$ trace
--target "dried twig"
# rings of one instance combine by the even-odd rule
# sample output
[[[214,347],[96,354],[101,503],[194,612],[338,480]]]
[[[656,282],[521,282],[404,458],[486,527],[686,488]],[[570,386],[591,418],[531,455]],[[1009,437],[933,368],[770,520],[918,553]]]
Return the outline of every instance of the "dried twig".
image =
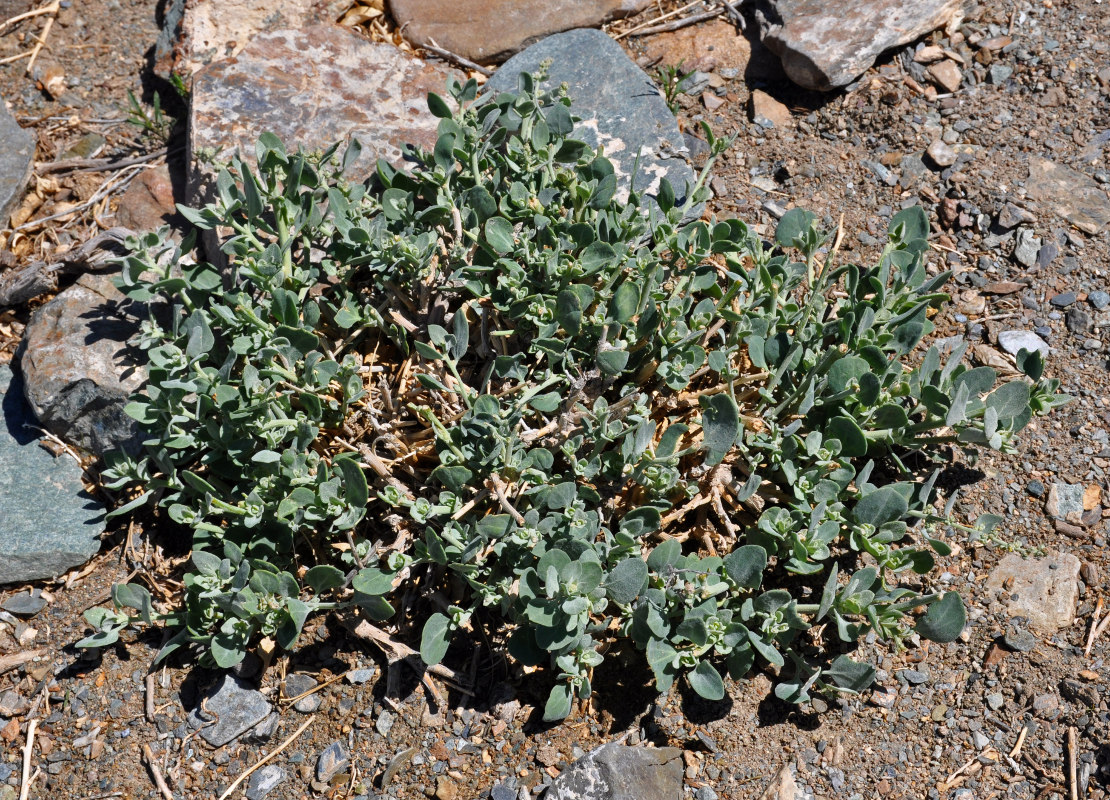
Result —
[[[1077,759],[1078,759],[1077,744],[1077,732],[1075,726],[1069,726],[1067,733],[1067,742],[1068,752],[1067,759],[1069,800],[1078,800]]]
[[[157,787],[160,792],[166,800],[174,800],[173,794],[166,783],[160,769],[157,764],[154,756],[149,744],[144,743],[141,748],[145,760]]]
[[[101,158],[75,158],[39,164],[36,168],[37,174],[47,174],[65,171],[81,172],[90,171],[112,171],[153,161],[166,155],[168,149],[164,147],[150,153],[125,159]]]
[[[0,275],[0,308],[21,304],[57,287],[57,277],[61,275],[97,270],[109,266],[106,261],[112,256],[122,254],[122,242],[134,233],[127,228],[114,227],[58,257],[58,261],[50,263],[40,261],[34,262],[18,270],[7,271]]]
[[[23,760],[21,778],[21,788],[19,796],[19,800],[27,800],[32,779],[30,772],[32,752],[34,743],[35,733],[38,721],[37,719],[32,719],[28,724],[28,728],[26,734],[26,742],[23,751]]]
[[[60,4],[61,0],[53,0],[49,5],[43,9],[42,13],[48,15],[47,19],[40,34],[36,38],[36,43],[32,49],[26,69],[26,74],[30,75],[35,62],[39,54],[44,47],[60,8]]]
[[[41,15],[50,13],[54,3],[49,4],[17,15],[9,18],[0,24],[0,32],[2,32],[8,27],[26,19]]]
[[[694,1],[638,25],[613,37],[615,40],[619,40],[672,17],[685,11],[702,2],[702,0],[694,0]]]
[[[282,698],[281,702],[289,704],[293,704],[304,698],[320,691],[326,687],[344,678],[351,670],[348,670],[327,680],[300,694],[293,697]]]
[[[275,749],[242,773],[228,788],[220,797],[219,800],[226,800],[242,782],[257,770],[275,757],[296,740],[310,725],[317,715],[313,714],[292,734]]]
[[[426,674],[430,673],[449,683],[453,689],[468,695],[474,694],[466,687],[466,679],[453,670],[442,665],[426,665],[420,658],[419,652],[392,637],[366,620],[354,615],[348,615],[339,620],[355,636],[374,643],[386,654],[387,660],[391,662],[404,661],[410,664],[421,675],[426,687],[429,685]],[[430,691],[435,692],[434,686]]]
[[[724,6],[720,6],[711,10],[676,20],[640,30],[636,35],[650,35],[658,33],[669,32],[677,30],[711,19],[718,17],[725,11]]]
[[[1091,618],[1091,624],[1084,651],[1084,656],[1089,658],[1099,623],[1099,616],[1103,608],[1103,599],[1099,596],[1095,608]]]
[[[22,665],[46,653],[45,649],[36,649],[34,650],[25,650],[12,654],[0,656],[0,674],[5,673]]]
[[[149,672],[145,679],[145,716],[148,722],[155,722],[155,672]]]
[[[460,55],[447,50],[438,45],[434,39],[429,37],[426,42],[419,46],[443,59],[456,64],[466,69],[478,72],[487,77],[492,75],[493,71],[474,62]]]
[[[16,232],[37,228],[47,222],[76,214],[89,209],[109,195],[125,188],[141,170],[141,166],[137,166],[125,175],[111,178],[104,182],[98,190],[85,202],[64,211],[45,217],[29,221],[13,229]]]
[[[1016,758],[1019,753],[1020,753],[1028,732],[1028,726],[1023,725],[1019,733],[1018,738],[1013,748],[1008,755],[1012,759]]]

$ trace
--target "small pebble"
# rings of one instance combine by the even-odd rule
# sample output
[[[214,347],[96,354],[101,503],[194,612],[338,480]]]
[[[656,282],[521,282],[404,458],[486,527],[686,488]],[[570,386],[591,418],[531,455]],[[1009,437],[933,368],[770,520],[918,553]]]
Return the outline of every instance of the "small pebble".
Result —
[[[1032,634],[1027,631],[1019,629],[1008,630],[1003,639],[1004,644],[1010,649],[1017,652],[1029,652],[1034,649],[1037,643],[1037,638]]]
[[[941,167],[948,167],[954,164],[957,159],[957,155],[956,151],[942,140],[938,139],[933,142],[927,149],[927,153],[934,163]]]
[[[1005,702],[1003,695],[1000,693],[987,694],[985,699],[989,707],[994,711],[998,711],[1004,706]]]
[[[0,603],[0,607],[12,614],[24,617],[32,617],[39,613],[46,605],[46,600],[42,598],[38,591],[31,593],[21,593],[10,596]]]
[[[1110,306],[1110,293],[1099,290],[1089,293],[1088,300],[1092,306],[1094,306],[1096,310],[1102,310],[1109,306]]]
[[[326,783],[345,769],[349,764],[349,755],[345,744],[341,741],[336,741],[330,745],[320,754],[317,764],[316,772],[317,780]]]
[[[1050,303],[1056,307],[1063,308],[1069,306],[1075,302],[1077,298],[1077,293],[1073,291],[1069,291],[1067,292],[1060,293],[1050,298]]]

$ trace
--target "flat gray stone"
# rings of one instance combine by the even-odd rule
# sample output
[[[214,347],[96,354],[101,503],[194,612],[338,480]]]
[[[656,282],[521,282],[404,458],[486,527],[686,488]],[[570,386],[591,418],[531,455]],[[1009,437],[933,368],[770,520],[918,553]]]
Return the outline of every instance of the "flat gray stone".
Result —
[[[1081,484],[1071,484],[1059,482],[1050,486],[1046,503],[1046,511],[1051,517],[1078,524],[1081,520],[1084,510],[1085,485]]]
[[[545,800],[673,800],[682,796],[684,770],[681,750],[673,747],[656,748],[627,746],[611,742],[596,749],[569,766],[554,780],[544,796]]]
[[[10,216],[21,202],[24,190],[31,175],[35,150],[35,140],[31,132],[21,127],[11,115],[0,97],[0,169],[0,227],[7,227]]]
[[[248,683],[226,673],[204,693],[203,699],[188,715],[189,724],[194,729],[199,728],[199,735],[209,744],[216,747],[226,744],[252,728],[269,715],[272,707],[265,697]]]
[[[103,506],[83,489],[81,468],[68,456],[56,457],[40,446],[36,419],[24,398],[21,376],[14,376],[8,365],[0,365],[0,520],[0,584],[53,578],[87,562],[100,549],[100,537],[105,527]]]
[[[146,381],[145,356],[126,342],[137,332],[145,307],[133,305],[114,287],[110,274],[87,274],[35,312],[24,333],[21,362],[25,396],[44,427],[67,442],[98,455],[120,447],[136,453],[142,439],[135,422],[122,412],[131,394]]]
[[[1005,610],[1010,617],[1026,617],[1031,630],[1043,636],[1049,636],[1071,625],[1075,618],[1080,562],[1075,555],[1063,553],[1054,553],[1042,558],[1024,560],[1016,554],[1010,554],[989,574],[986,585],[989,590],[1000,590],[1007,585],[1008,598],[1005,602]]]
[[[3,610],[17,616],[32,617],[39,613],[46,605],[46,601],[37,589],[32,592],[22,592],[6,598],[0,605]]]
[[[999,346],[1008,353],[1015,356],[1023,349],[1031,352],[1038,351],[1044,356],[1049,356],[1050,347],[1043,339],[1036,334],[1029,331],[1014,330],[999,332],[998,337]]]
[[[1031,268],[1037,263],[1037,256],[1042,244],[1041,239],[1035,236],[1030,228],[1019,228],[1016,235],[1013,256],[1018,263],[1027,268]]]
[[[486,91],[515,91],[520,72],[536,72],[542,62],[549,61],[548,81],[553,87],[566,82],[572,102],[571,112],[582,119],[576,125],[574,136],[594,147],[604,147],[605,154],[613,163],[619,186],[619,195],[627,197],[637,156],[641,160],[635,178],[635,190],[650,197],[656,194],[662,178],[669,179],[681,206],[694,182],[694,173],[686,160],[671,154],[686,152],[685,142],[674,117],[652,79],[630,60],[621,47],[607,35],[596,30],[580,29],[550,36],[510,59],[489,80]]]
[[[1027,196],[1045,206],[1080,230],[1091,235],[1096,235],[1110,226],[1110,199],[1105,191],[1093,178],[1063,165],[1039,158],[1031,158],[1028,178],[1025,185]]]
[[[284,682],[284,693],[287,698],[297,697],[317,687],[319,682],[307,675],[296,673],[288,674]],[[318,692],[299,699],[292,705],[300,713],[312,713],[318,710],[322,702],[322,697]]]
[[[250,777],[245,794],[248,800],[262,800],[279,784],[286,779],[286,773],[282,768],[276,765],[270,764],[261,768]]]
[[[910,42],[947,24],[962,13],[962,0],[842,0],[836,3],[825,0],[757,0],[756,13],[762,38],[768,49],[780,57],[785,72],[796,83],[806,88],[824,91],[848,85],[870,67],[882,52]]]
[[[390,0],[390,11],[406,38],[423,46],[434,40],[439,46],[479,63],[500,62],[547,35],[578,28],[595,27],[605,22],[637,13],[652,4],[652,0]]]
[[[345,744],[341,741],[336,741],[323,750],[318,759],[316,771],[317,779],[322,782],[327,782],[344,770],[350,763],[349,754]]]

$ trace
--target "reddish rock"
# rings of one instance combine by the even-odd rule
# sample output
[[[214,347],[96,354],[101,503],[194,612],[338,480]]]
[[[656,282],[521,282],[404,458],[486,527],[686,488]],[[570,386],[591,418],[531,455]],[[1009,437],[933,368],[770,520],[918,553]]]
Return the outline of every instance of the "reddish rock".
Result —
[[[1084,233],[1096,235],[1110,226],[1110,202],[1104,189],[1091,177],[1063,165],[1039,158],[1031,157],[1029,164],[1029,176],[1025,186],[1029,198],[1040,203],[1066,220]]]
[[[963,79],[962,73],[956,63],[950,60],[945,60],[930,65],[927,70],[928,77],[940,88],[950,93],[958,91]]]
[[[754,90],[751,95],[749,112],[751,120],[757,124],[767,127],[768,121],[774,128],[783,129],[792,126],[793,122],[791,113],[787,106],[761,90]]]
[[[805,88],[827,90],[849,84],[870,67],[882,52],[903,45],[945,25],[962,15],[962,0],[919,0],[913,3],[902,0],[843,0],[839,2],[824,0],[764,0],[757,10],[763,40],[769,49],[780,57],[786,72],[792,80]]]
[[[433,40],[439,46],[479,63],[500,62],[547,35],[572,29],[596,27],[607,21],[635,14],[652,4],[652,0],[391,0],[390,11],[407,39],[423,46]]]
[[[172,183],[168,167],[164,165],[146,170],[133,180],[121,197],[116,212],[116,219],[118,224],[138,232],[156,229],[170,222],[176,213],[175,202]]]
[[[1079,561],[1073,554],[1053,553],[1043,558],[1024,560],[1016,554],[1007,555],[991,573],[986,582],[986,588],[997,591],[1005,588],[1007,593],[1004,599],[1006,612],[1010,617],[1021,616],[1029,621],[1029,629],[1046,637],[1070,626],[1075,618],[1078,590]]]
[[[370,42],[345,28],[333,25],[317,25],[298,30],[278,31],[257,36],[237,57],[211,64],[195,76],[192,95],[189,146],[191,171],[187,195],[192,205],[204,201],[212,174],[210,168],[197,164],[197,154],[219,152],[231,154],[239,147],[247,158],[253,158],[255,140],[264,132],[275,133],[292,152],[298,146],[318,150],[349,137],[358,138],[365,150],[359,165],[369,171],[379,157],[395,163],[401,159],[403,143],[412,143],[429,149],[435,145],[437,121],[427,110],[427,92],[444,93],[448,77],[462,77],[458,71],[417,59],[390,45]]]

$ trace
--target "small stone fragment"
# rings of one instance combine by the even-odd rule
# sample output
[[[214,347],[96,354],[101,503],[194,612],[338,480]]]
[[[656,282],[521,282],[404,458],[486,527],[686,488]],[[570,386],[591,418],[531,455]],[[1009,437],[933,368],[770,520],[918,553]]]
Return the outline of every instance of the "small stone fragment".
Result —
[[[226,744],[256,725],[270,714],[272,707],[265,697],[248,683],[234,676],[225,674],[211,687],[206,691],[201,702],[187,716],[191,727],[200,729],[198,734],[212,746],[218,747]]]
[[[1005,231],[1011,230],[1021,224],[1030,224],[1035,222],[1035,217],[1030,212],[1015,205],[1012,203],[1008,202],[1003,205],[998,214],[997,220],[997,224],[999,228]]]
[[[1059,709],[1059,699],[1057,695],[1053,693],[1045,693],[1035,697],[1032,704],[1032,710],[1036,713],[1042,715],[1047,715]]]
[[[1032,352],[1040,352],[1042,356],[1047,356],[1050,351],[1049,345],[1041,338],[1030,331],[1018,331],[1003,331],[998,334],[998,340],[999,346],[1008,353],[1016,356],[1022,349]]]
[[[950,60],[946,60],[930,65],[927,70],[928,77],[939,87],[951,94],[959,89],[963,79],[962,73],[956,63]]]
[[[1026,188],[1029,198],[1042,203],[1085,233],[1096,235],[1105,229],[1110,222],[1110,199],[1103,188],[1091,177],[1060,164],[1034,157],[1030,159],[1029,176],[1026,182]]]
[[[1098,310],[1102,310],[1109,306],[1110,306],[1110,293],[1100,290],[1096,290],[1088,294],[1088,302]]]
[[[348,672],[345,677],[348,682],[355,685],[360,685],[365,683],[372,679],[376,673],[376,668],[360,668]]]
[[[1057,482],[1050,487],[1046,503],[1046,513],[1051,517],[1077,523],[1081,517],[1084,510],[1084,501],[1085,487],[1080,484],[1070,484]]]
[[[1010,617],[1026,617],[1031,630],[1043,636],[1049,636],[1071,625],[1075,618],[1078,590],[1079,560],[1073,554],[1053,553],[1043,558],[1024,560],[1016,554],[1007,555],[991,573],[986,582],[987,589],[998,591],[1007,586],[1008,597],[1005,601],[1005,610]]]
[[[449,776],[441,775],[436,778],[436,785],[435,796],[436,800],[456,800],[458,793],[458,786]]]
[[[251,776],[245,793],[248,800],[262,800],[279,784],[286,778],[286,773],[282,768],[276,765],[271,764],[262,767]]]
[[[0,604],[0,608],[17,616],[32,617],[39,613],[46,605],[46,601],[38,590],[16,594],[7,598]]]
[[[1097,688],[1089,684],[1085,684],[1070,680],[1065,680],[1060,685],[1061,693],[1065,698],[1071,702],[1082,704],[1092,709],[1097,708],[1100,702],[1100,694]]]
[[[911,669],[898,670],[898,675],[912,685],[918,685],[926,683],[929,679],[929,675],[927,672]]]
[[[764,128],[774,128],[783,129],[791,125],[793,120],[789,108],[767,93],[757,89],[752,91],[750,99],[749,112],[751,121]]]
[[[597,748],[575,762],[556,777],[545,796],[549,800],[650,800],[668,800],[682,795],[684,769],[681,749],[671,747],[654,748],[627,746],[611,743]]]
[[[318,781],[326,783],[347,768],[350,762],[349,755],[345,744],[341,741],[336,741],[327,747],[319,756],[316,769],[316,776]]]
[[[1019,629],[1013,629],[1006,632],[1003,638],[1003,641],[1007,647],[1016,652],[1030,652],[1036,647],[1037,641],[1036,637],[1027,631]]]
[[[387,710],[383,710],[378,717],[375,727],[378,733],[384,737],[388,737],[396,718],[395,714]]]
[[[1036,264],[1036,259],[1042,243],[1040,239],[1034,236],[1032,230],[1025,228],[1018,230],[1015,240],[1015,246],[1013,254],[1014,259],[1023,266],[1030,268]]]
[[[937,139],[927,148],[927,153],[934,163],[943,168],[953,165],[957,159],[957,155],[956,151],[942,140]]]
[[[789,764],[784,764],[778,771],[759,798],[759,800],[796,800],[799,794],[797,785]]]
[[[20,693],[13,689],[9,689],[0,695],[0,716],[5,717],[16,717],[21,715],[26,712],[30,704]]]

